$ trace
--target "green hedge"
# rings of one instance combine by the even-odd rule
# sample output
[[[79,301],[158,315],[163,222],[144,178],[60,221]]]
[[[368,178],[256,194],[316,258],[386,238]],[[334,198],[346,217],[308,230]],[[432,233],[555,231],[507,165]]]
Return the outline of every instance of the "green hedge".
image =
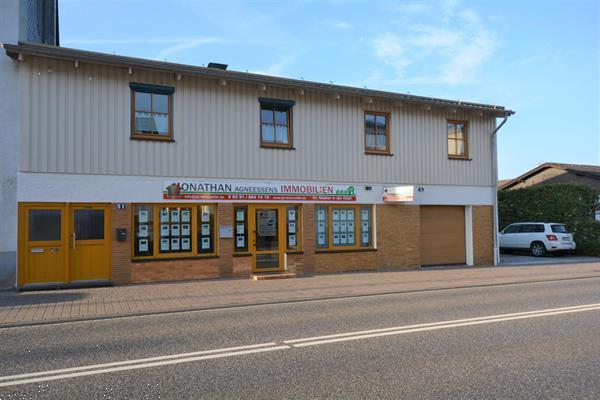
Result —
[[[591,220],[587,221],[579,221],[573,226],[572,231],[574,232],[575,240],[577,244],[577,253],[579,254],[591,256],[600,256],[600,222]]]
[[[600,223],[594,221],[594,212],[598,204],[599,191],[579,184],[554,184],[552,185],[541,185],[522,189],[499,191],[498,196],[499,229],[502,229],[513,222],[537,221],[565,223],[574,233],[579,253],[589,255],[600,255]]]

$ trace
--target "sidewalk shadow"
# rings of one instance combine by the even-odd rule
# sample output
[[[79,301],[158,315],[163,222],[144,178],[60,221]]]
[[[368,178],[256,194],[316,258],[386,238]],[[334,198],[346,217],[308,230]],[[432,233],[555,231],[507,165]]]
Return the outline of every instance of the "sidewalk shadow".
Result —
[[[16,306],[37,305],[54,303],[79,301],[88,296],[84,293],[13,293],[7,294],[4,293],[0,294],[0,308]]]

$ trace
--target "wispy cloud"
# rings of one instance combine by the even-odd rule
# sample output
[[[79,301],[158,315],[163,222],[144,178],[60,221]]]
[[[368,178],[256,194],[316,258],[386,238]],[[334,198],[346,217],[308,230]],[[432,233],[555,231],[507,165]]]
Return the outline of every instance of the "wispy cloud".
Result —
[[[345,21],[336,21],[338,22],[334,22],[332,26],[336,29],[339,29],[344,30],[352,28],[352,26],[349,22]]]
[[[487,28],[479,15],[470,9],[460,9],[457,0],[447,0],[440,8],[438,14],[434,16],[435,23],[418,24],[414,23],[406,27],[406,31],[401,35],[397,33],[385,32],[373,38],[374,55],[386,65],[392,67],[392,76],[385,79],[380,68],[372,74],[372,79],[381,79],[381,82],[372,81],[368,84],[392,84],[413,83],[424,84],[431,83],[452,85],[471,82],[475,80],[479,71],[491,58],[496,46],[497,40],[493,32]],[[426,64],[426,68],[418,67]]]
[[[191,49],[202,45],[221,42],[224,39],[213,37],[166,37],[125,38],[115,39],[89,39],[85,38],[64,40],[60,42],[64,46],[77,46],[100,45],[104,46],[111,45],[141,45],[168,46],[161,49],[154,58],[158,60],[162,60],[180,51]]]
[[[284,70],[298,58],[300,54],[292,54],[284,57],[279,60],[265,69],[254,70],[249,72],[258,74],[276,76],[280,76],[284,75]]]
[[[184,50],[188,50],[202,45],[220,42],[223,41],[217,38],[206,37],[208,38],[191,38],[177,43],[171,46],[167,47],[163,49],[156,55],[155,59],[161,60],[166,58],[176,53]]]

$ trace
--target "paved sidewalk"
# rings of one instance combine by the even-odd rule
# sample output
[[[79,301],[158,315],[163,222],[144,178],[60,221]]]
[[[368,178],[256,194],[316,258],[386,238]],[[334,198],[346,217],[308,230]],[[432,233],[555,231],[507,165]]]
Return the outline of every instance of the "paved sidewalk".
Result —
[[[291,301],[404,292],[438,289],[594,277],[600,277],[600,263],[580,264],[437,269],[427,269],[411,271],[354,273],[323,275],[284,280],[252,281],[248,279],[233,279],[137,285],[113,287],[27,292],[0,292],[0,327],[113,317],[256,304],[264,304]]]

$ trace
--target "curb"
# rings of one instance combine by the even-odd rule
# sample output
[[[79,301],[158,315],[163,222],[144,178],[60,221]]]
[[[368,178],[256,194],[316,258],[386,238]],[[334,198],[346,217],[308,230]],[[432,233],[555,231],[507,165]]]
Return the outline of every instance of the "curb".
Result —
[[[124,314],[117,314],[88,317],[72,318],[18,323],[0,324],[0,331],[4,329],[24,327],[28,327],[69,323],[95,321],[136,317],[166,315],[180,313],[184,313],[217,310],[276,305],[333,300],[395,295],[450,290],[470,289],[501,286],[505,286],[538,283],[567,281],[589,279],[599,279],[600,275],[585,276],[544,280],[533,280],[510,282],[504,283],[471,285],[436,288],[372,293],[348,295],[309,297],[301,299],[280,301],[276,302],[260,302],[240,304],[238,303],[209,307],[201,307],[185,308]]]

